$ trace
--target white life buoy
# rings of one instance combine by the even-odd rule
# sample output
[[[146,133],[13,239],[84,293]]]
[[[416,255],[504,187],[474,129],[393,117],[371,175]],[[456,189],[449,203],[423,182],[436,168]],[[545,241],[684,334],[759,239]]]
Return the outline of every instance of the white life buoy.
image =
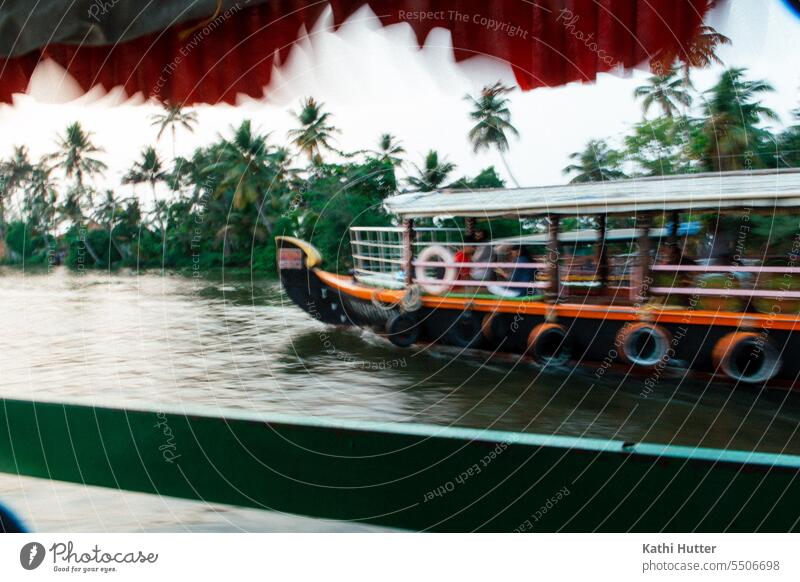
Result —
[[[417,257],[417,261],[422,262],[430,262],[439,261],[446,264],[451,264],[455,262],[455,255],[448,249],[439,245],[435,245],[425,248]],[[421,283],[421,288],[428,293],[436,295],[442,294],[448,291],[451,287],[451,283],[443,283],[439,284],[431,283]],[[444,272],[442,279],[444,281],[451,281],[456,279],[458,272],[457,268],[453,266],[443,266]],[[415,268],[415,275],[418,280],[429,280],[433,278],[428,276],[427,270],[433,267],[418,265]]]

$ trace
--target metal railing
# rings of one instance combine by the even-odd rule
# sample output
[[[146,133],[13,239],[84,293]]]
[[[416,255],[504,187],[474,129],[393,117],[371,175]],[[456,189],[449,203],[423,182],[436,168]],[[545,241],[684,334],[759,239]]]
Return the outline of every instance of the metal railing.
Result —
[[[410,278],[406,272],[406,230],[401,226],[392,227],[350,227],[350,236],[355,279],[368,286],[395,288],[404,288],[409,280],[433,295],[453,292],[488,293],[500,296],[520,296],[527,290],[542,290],[551,287],[550,275],[553,265],[542,258],[521,262],[505,261],[502,254],[490,261],[456,261],[455,256],[465,245],[465,232],[457,228],[415,227],[407,243],[412,256]],[[571,256],[565,264],[559,264],[560,288],[582,287],[589,289],[600,286],[597,265],[589,266],[590,258],[582,262]],[[619,260],[612,260],[609,266],[609,282],[622,288],[628,283],[632,264],[631,257],[624,256]],[[419,256],[432,246],[441,247],[451,256],[427,261]],[[469,242],[470,247],[496,247],[509,246],[509,241]],[[518,270],[534,270],[530,281],[510,280]]]
[[[400,227],[350,227],[350,240],[352,252],[354,277],[361,283],[372,286],[398,288],[403,286],[403,239],[404,229]]]
[[[460,262],[455,260],[456,253],[464,247],[465,232],[457,228],[416,227],[408,244],[413,258],[410,262],[412,272],[410,278],[406,274],[407,258],[405,254],[406,232],[403,227],[350,227],[354,277],[362,284],[379,287],[404,288],[408,280],[422,286],[423,290],[437,295],[452,292],[479,292],[483,290],[501,296],[515,296],[524,294],[525,290],[546,288],[551,284],[540,275],[550,267],[544,261],[514,262],[500,259],[480,262]],[[419,258],[430,247],[441,247],[447,257],[434,260],[426,260]],[[512,273],[521,270],[535,270],[531,281],[511,281]],[[470,243],[471,247],[499,246],[497,242]]]
[[[768,289],[760,288],[759,276],[763,274],[770,275],[783,275],[788,280],[784,282],[784,286],[791,287],[793,282],[792,276],[800,275],[800,267],[764,266],[710,265],[653,265],[650,270],[657,273],[662,272],[678,274],[684,273],[701,274],[725,274],[729,275],[726,285],[720,288],[698,286],[678,287],[654,286],[649,291],[656,295],[696,295],[700,296],[757,298],[778,299],[800,299],[800,291],[785,289]],[[738,273],[756,275],[755,280],[749,281],[753,286],[741,288],[742,282],[747,285],[748,281],[740,281],[735,277]]]

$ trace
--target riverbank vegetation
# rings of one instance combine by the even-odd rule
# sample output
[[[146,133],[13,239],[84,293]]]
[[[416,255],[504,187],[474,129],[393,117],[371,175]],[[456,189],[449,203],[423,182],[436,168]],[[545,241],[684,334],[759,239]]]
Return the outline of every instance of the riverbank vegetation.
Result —
[[[105,151],[79,123],[71,123],[57,138],[55,151],[35,161],[22,145],[0,163],[0,235],[4,262],[30,265],[63,262],[72,268],[119,268],[202,271],[224,268],[244,268],[269,274],[275,272],[275,235],[291,235],[310,240],[337,269],[347,269],[350,256],[346,227],[389,225],[393,219],[382,210],[383,198],[402,191],[428,191],[444,187],[479,189],[505,186],[506,180],[491,166],[473,176],[459,176],[455,165],[443,153],[430,150],[419,165],[409,160],[401,142],[393,134],[376,135],[375,144],[354,152],[337,149],[335,118],[322,103],[308,97],[294,113],[296,124],[283,141],[245,121],[186,158],[174,154],[177,130],[192,132],[198,121],[194,111],[171,103],[151,119],[158,139],[171,138],[173,157],[164,160],[155,148],[147,145],[120,181],[135,190],[132,197],[104,187]],[[574,182],[683,173],[800,166],[800,108],[789,126],[773,131],[767,124],[777,116],[760,101],[772,88],[763,81],[749,79],[745,70],[729,68],[707,93],[694,92],[688,72],[673,67],[635,90],[644,116],[617,145],[602,139],[592,139],[583,151],[574,153],[564,173]],[[507,94],[512,90],[499,82],[468,98],[473,126],[467,136],[476,151],[494,149],[501,156],[508,181],[516,183],[504,156],[518,133],[512,122]]]

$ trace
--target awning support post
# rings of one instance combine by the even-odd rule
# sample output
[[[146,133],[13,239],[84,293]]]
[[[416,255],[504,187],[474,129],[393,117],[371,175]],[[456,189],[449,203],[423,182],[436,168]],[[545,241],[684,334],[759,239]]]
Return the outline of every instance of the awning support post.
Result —
[[[639,229],[638,240],[638,252],[637,263],[635,268],[636,278],[635,284],[631,290],[634,300],[640,302],[646,301],[649,295],[649,288],[651,284],[650,259],[650,230],[652,219],[649,213],[642,213],[637,216],[637,228]]]
[[[403,251],[404,279],[405,284],[408,288],[413,282],[413,268],[412,264],[413,258],[413,250],[412,243],[414,234],[413,229],[414,219],[403,219]]]
[[[560,253],[558,237],[559,235],[559,217],[556,215],[548,215],[548,229],[547,258],[548,270],[550,285],[547,295],[550,302],[558,302],[560,291],[559,263]]]
[[[601,291],[605,292],[608,286],[609,278],[608,253],[607,250],[607,217],[604,213],[598,216],[598,231],[599,236],[596,259],[597,265],[597,274],[601,287]]]
[[[469,238],[473,237],[475,233],[475,229],[476,219],[473,217],[466,217],[465,220],[465,238]]]
[[[680,215],[679,211],[673,211],[671,214],[671,226],[669,234],[670,260],[671,264],[680,264],[681,255],[678,244],[678,231],[680,219]]]

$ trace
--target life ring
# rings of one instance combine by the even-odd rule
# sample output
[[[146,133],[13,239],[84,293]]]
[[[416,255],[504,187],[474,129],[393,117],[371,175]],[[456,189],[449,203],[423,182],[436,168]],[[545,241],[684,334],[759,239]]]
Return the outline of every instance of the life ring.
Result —
[[[410,313],[400,313],[392,315],[387,321],[385,329],[389,340],[396,346],[406,348],[411,346],[418,340],[420,333],[420,328],[418,320],[416,316]]]
[[[772,379],[778,372],[782,363],[777,349],[765,338],[754,332],[733,332],[726,335],[717,342],[712,351],[712,358],[716,368],[720,370],[728,377],[739,382],[750,383],[761,383]]]
[[[671,336],[663,327],[653,324],[641,322],[624,326],[617,335],[616,342],[623,359],[632,364],[645,367],[653,367],[660,361],[668,356],[670,350]]]
[[[565,364],[571,359],[571,352],[567,337],[567,331],[564,326],[556,323],[541,323],[534,327],[528,336],[528,352],[538,364],[558,366]]]
[[[455,262],[455,255],[448,249],[440,245],[433,245],[422,250],[417,257],[417,261],[422,262],[431,262],[438,259],[440,261],[447,264],[451,264]],[[452,284],[446,283],[439,284],[431,283],[421,284],[422,289],[428,293],[436,295],[442,294],[450,290]],[[451,281],[455,280],[458,274],[458,269],[453,266],[444,267],[443,281]],[[415,275],[418,280],[425,280],[429,279],[427,271],[430,267],[419,265],[415,267]]]
[[[458,316],[449,327],[446,333],[446,338],[449,344],[464,348],[473,348],[480,344],[483,339],[483,334],[482,327],[483,319],[476,313],[469,311],[463,311]]]

